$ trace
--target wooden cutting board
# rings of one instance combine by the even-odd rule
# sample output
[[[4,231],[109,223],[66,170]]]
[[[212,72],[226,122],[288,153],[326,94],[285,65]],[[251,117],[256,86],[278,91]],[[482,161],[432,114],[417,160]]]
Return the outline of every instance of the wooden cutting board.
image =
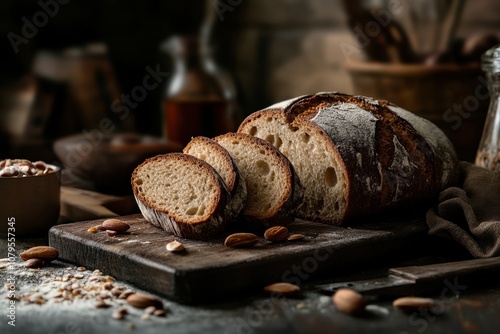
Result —
[[[263,239],[255,247],[244,249],[236,249],[228,248],[223,245],[224,237],[211,241],[199,241],[177,238],[172,235],[147,223],[140,214],[118,217],[131,225],[130,234],[110,237],[104,232],[94,234],[88,233],[86,229],[101,223],[104,219],[59,225],[53,227],[49,232],[49,244],[59,250],[60,258],[89,268],[98,269],[114,277],[155,293],[184,302],[192,302],[226,294],[234,293],[274,282],[285,281],[299,285],[312,276],[332,269],[364,262],[390,255],[412,240],[426,234],[427,227],[421,218],[381,218],[347,228],[327,225],[301,220],[297,220],[289,226],[289,232],[305,234],[305,239],[293,242],[271,243]],[[166,251],[165,245],[172,240],[180,240],[186,248],[186,252],[179,254]]]

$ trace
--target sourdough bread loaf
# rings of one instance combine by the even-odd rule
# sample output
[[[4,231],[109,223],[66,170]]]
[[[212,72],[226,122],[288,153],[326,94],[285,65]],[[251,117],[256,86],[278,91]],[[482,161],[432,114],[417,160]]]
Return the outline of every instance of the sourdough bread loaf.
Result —
[[[238,131],[264,139],[279,149],[292,163],[304,186],[304,203],[299,212],[300,217],[332,224],[340,224],[354,216],[372,213],[394,206],[417,202],[435,196],[441,190],[456,183],[458,175],[458,162],[454,148],[446,136],[432,123],[386,101],[378,101],[370,98],[334,93],[320,93],[312,96],[303,96],[279,103],[250,115],[241,124]]]
[[[131,178],[133,192],[138,205],[146,221],[178,236],[194,239],[209,239],[224,229],[227,219],[233,215],[229,205],[230,195],[222,179],[212,166],[205,162],[190,155],[179,153],[171,153],[149,158],[135,169]]]
[[[245,181],[247,188],[247,203],[242,213],[243,221],[248,225],[261,230],[276,225],[286,225],[294,220],[298,208],[302,202],[303,196],[302,186],[293,168],[288,159],[269,143],[261,139],[242,133],[229,133],[213,139],[226,149],[234,159]]]
[[[230,200],[231,216],[227,218],[234,221],[246,205],[247,193],[246,184],[236,164],[228,151],[215,141],[206,137],[199,136],[192,139],[183,150],[183,153],[191,155],[208,163],[216,170],[223,180],[231,196]]]

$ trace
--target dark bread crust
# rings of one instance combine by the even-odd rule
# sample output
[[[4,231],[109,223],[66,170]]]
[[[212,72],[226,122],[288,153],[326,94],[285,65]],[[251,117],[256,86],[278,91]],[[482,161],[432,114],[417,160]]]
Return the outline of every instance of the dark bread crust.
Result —
[[[350,217],[365,213],[373,213],[393,206],[427,199],[434,196],[445,187],[456,184],[458,176],[458,160],[451,144],[444,136],[446,143],[436,148],[430,144],[433,133],[420,133],[405,119],[397,114],[391,107],[397,107],[385,101],[377,101],[369,98],[335,93],[320,93],[315,95],[304,96],[280,105],[275,105],[253,114],[243,121],[238,131],[251,131],[252,123],[259,118],[280,115],[286,119],[292,127],[312,126],[317,128],[317,134],[334,146],[343,163],[348,176],[347,183],[347,209],[342,220],[338,222],[330,221],[329,223],[339,224]],[[339,113],[342,104],[354,105],[368,113],[365,118],[357,120],[362,123],[373,122],[374,124],[359,124],[360,127],[374,127],[374,138],[367,140],[357,140],[354,133],[347,131],[337,131],[343,124],[336,124],[335,113]],[[408,155],[409,164],[403,166],[398,163],[403,151]],[[363,157],[361,165],[359,157]],[[370,186],[367,188],[367,178]],[[338,123],[343,121],[340,117]],[[350,112],[346,109],[342,112]]]
[[[375,138],[373,142],[375,155],[365,167],[359,165],[351,149],[345,146],[338,146],[339,152],[349,173],[369,176],[371,180],[381,186],[379,194],[373,193],[365,198],[360,198],[359,193],[366,193],[366,185],[362,182],[362,178],[350,178],[350,190],[346,216],[351,216],[360,210],[367,212],[375,212],[395,204],[392,200],[396,195],[396,191],[401,193],[397,203],[422,200],[435,195],[437,182],[435,177],[443,171],[438,169],[438,157],[424,138],[406,121],[387,108],[386,102],[371,101],[363,97],[326,93],[313,96],[293,105],[287,113],[294,114],[299,118],[306,117],[309,121],[316,115],[319,110],[342,103],[351,103],[371,113],[377,120],[375,124]],[[391,168],[395,154],[394,137],[396,137],[409,154],[412,164],[411,171],[403,174],[413,175],[415,182],[401,179],[407,175],[402,175],[400,167]],[[328,133],[333,143],[341,143],[344,139],[344,133]],[[362,157],[371,156],[364,146],[353,148],[357,152],[363,151]],[[379,162],[382,168],[381,174],[377,167]]]
[[[132,189],[137,203],[146,221],[157,227],[161,228],[178,236],[193,239],[205,240],[211,238],[224,229],[227,219],[231,214],[228,202],[230,195],[224,183],[216,171],[207,163],[192,156],[180,153],[171,153],[160,155],[147,159],[134,170],[131,179]],[[138,171],[153,162],[162,160],[164,159],[172,159],[198,168],[201,172],[206,173],[214,184],[215,200],[211,205],[206,207],[207,213],[203,219],[198,219],[188,220],[178,216],[174,213],[163,210],[144,196],[137,181],[138,177]]]
[[[247,213],[243,209],[242,218],[245,224],[258,230],[263,230],[273,226],[281,225],[284,226],[294,221],[298,209],[302,203],[303,197],[303,187],[292,165],[286,157],[277,149],[265,140],[243,133],[229,133],[213,138],[217,143],[224,139],[237,140],[249,145],[257,146],[277,158],[278,165],[281,165],[286,173],[287,183],[283,190],[283,194],[278,205],[273,209],[263,215],[252,215]]]

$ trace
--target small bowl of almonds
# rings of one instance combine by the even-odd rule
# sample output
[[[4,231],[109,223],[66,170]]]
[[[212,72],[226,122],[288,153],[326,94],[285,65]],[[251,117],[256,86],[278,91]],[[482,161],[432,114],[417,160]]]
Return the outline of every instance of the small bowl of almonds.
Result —
[[[0,219],[6,220],[1,222],[0,233],[13,237],[39,235],[45,234],[58,221],[60,208],[60,167],[40,161],[33,162],[23,159],[6,159],[0,161],[0,191],[2,198],[0,205]]]

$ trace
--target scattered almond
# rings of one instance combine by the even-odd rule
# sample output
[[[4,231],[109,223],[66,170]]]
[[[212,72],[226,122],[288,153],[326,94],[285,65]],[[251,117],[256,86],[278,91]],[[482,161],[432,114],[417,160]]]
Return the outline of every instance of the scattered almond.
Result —
[[[131,295],[135,293],[131,290],[127,290],[125,291],[119,295],[118,299],[126,299]]]
[[[41,305],[45,302],[45,298],[41,295],[37,293],[34,294],[28,297],[28,302],[35,304],[37,304]]]
[[[97,308],[107,308],[111,306],[112,305],[108,304],[101,300],[99,300],[93,305]]]
[[[393,307],[404,311],[411,311],[416,310],[422,308],[430,308],[434,307],[436,303],[433,299],[428,298],[416,297],[402,297],[393,301]]]
[[[258,243],[259,239],[255,234],[249,233],[236,233],[229,235],[225,240],[224,244],[226,247],[237,248],[241,248],[250,247]]]
[[[23,266],[27,268],[38,268],[42,267],[45,263],[46,262],[42,259],[38,258],[30,258],[23,263]]]
[[[117,231],[113,230],[106,230],[106,232],[108,236],[113,237],[117,235],[118,233]]]
[[[136,293],[129,295],[126,300],[128,304],[132,306],[137,308],[144,309],[148,307],[153,306],[158,309],[162,309],[163,307],[163,302],[158,299],[152,296],[140,293]]]
[[[343,288],[336,291],[332,298],[334,304],[339,311],[348,314],[355,314],[360,312],[365,309],[366,303],[363,296],[357,292],[351,289]]]
[[[169,242],[166,246],[166,249],[170,252],[180,252],[185,250],[183,244],[177,241],[171,241],[173,242]]]
[[[113,297],[106,291],[101,292],[99,295],[98,295],[100,299],[107,299]]]
[[[292,234],[286,239],[289,241],[296,241],[304,239],[305,236],[301,234]]]
[[[151,314],[152,314],[157,310],[155,306],[150,306],[144,309],[144,313]]]
[[[153,314],[154,315],[158,317],[165,317],[167,313],[165,310],[161,309],[158,309],[154,311]]]
[[[122,290],[116,287],[115,287],[113,288],[112,288],[110,292],[111,292],[111,293],[114,297],[118,297],[120,296],[122,292],[120,291]]]
[[[78,267],[77,270],[81,272],[84,271],[88,270],[84,267]]]
[[[103,282],[116,282],[116,279],[114,277],[110,276],[105,276],[103,280],[105,281]]]
[[[130,225],[120,220],[116,219],[106,219],[102,224],[103,227],[107,230],[112,230],[117,232],[120,233],[127,231],[130,227]]]
[[[126,309],[125,309],[123,308],[115,310],[112,314],[112,318],[115,319],[120,320],[124,319],[127,313],[126,313]],[[119,311],[122,309],[124,309],[125,311],[125,312]]]
[[[98,232],[98,229],[94,226],[95,227],[90,227],[87,231],[88,233],[92,233],[93,234]]]
[[[300,291],[300,287],[296,285],[289,283],[284,282],[281,282],[277,283],[271,284],[264,287],[264,291],[268,293],[276,293],[284,295],[290,295],[298,293]]]
[[[22,260],[26,261],[32,258],[37,258],[42,259],[48,261],[50,261],[58,258],[58,252],[55,248],[48,246],[37,246],[29,249],[19,254]]]
[[[303,309],[307,308],[307,304],[303,302],[299,303],[296,305],[297,310],[298,309]]]
[[[283,241],[287,239],[289,235],[288,229],[286,227],[282,226],[274,226],[272,227],[267,229],[264,234],[264,238],[267,240],[274,242],[278,242]]]

